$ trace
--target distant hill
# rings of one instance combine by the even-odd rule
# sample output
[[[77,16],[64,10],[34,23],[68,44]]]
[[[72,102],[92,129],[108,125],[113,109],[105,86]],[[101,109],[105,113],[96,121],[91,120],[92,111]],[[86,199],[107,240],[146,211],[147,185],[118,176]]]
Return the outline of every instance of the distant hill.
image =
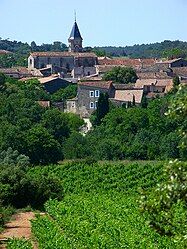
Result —
[[[165,41],[158,43],[146,44],[130,46],[120,47],[114,47],[110,46],[102,47],[94,47],[94,50],[107,53],[106,54],[106,55],[115,56],[126,56],[132,58],[151,58],[172,57],[186,57],[187,55],[187,42],[179,41],[180,40],[173,41],[165,40]]]
[[[172,41],[166,40],[159,43],[146,44],[130,46],[120,47],[109,46],[103,47],[85,47],[84,50],[86,52],[95,52],[99,56],[106,56],[104,55],[115,57],[142,58],[162,58],[162,57],[171,59],[180,57],[185,58],[187,57],[187,42],[179,41],[180,40]],[[30,52],[43,51],[43,52],[52,51],[61,51],[59,52],[67,51],[68,49],[67,45],[59,41],[55,41],[51,44],[45,44],[37,45],[34,41],[30,44],[19,41],[12,41],[8,39],[4,39],[0,38],[0,50],[4,50],[9,51],[14,53],[12,54],[4,54],[0,55],[0,67],[25,66],[27,66],[27,59]]]

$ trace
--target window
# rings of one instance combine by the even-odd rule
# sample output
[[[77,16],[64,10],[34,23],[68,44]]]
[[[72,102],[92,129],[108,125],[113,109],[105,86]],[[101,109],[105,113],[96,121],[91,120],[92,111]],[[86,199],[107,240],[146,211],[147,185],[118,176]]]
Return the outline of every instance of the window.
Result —
[[[98,106],[98,101],[95,101],[95,108],[99,107]]]
[[[90,102],[90,109],[94,109],[94,102]]]
[[[100,91],[99,90],[95,90],[95,97],[99,97],[100,95]]]
[[[94,97],[94,91],[90,91],[90,97]]]

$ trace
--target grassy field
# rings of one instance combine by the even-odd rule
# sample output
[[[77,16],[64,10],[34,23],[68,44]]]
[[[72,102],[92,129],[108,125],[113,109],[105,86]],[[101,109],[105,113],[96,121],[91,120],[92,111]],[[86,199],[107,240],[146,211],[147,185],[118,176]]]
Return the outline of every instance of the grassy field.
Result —
[[[37,219],[32,222],[32,231],[41,249],[56,248],[54,249],[71,248],[79,249],[86,248],[103,248],[107,249],[114,248],[116,249],[121,248],[169,248],[183,248],[181,244],[168,237],[162,237],[149,227],[147,218],[145,214],[141,213],[138,202],[140,197],[139,190],[141,188],[148,190],[163,180],[163,164],[154,162],[135,162],[89,164],[82,162],[68,162],[64,164],[55,166],[38,167],[31,169],[29,174],[33,175],[52,174],[61,179],[64,195],[62,201],[50,200],[45,204],[46,217],[38,215]]]

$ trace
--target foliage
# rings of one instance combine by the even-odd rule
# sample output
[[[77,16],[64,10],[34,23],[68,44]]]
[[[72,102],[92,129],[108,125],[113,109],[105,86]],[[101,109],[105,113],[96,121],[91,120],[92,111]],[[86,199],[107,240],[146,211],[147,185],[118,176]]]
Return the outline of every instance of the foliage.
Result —
[[[111,80],[115,82],[116,83],[126,84],[131,83],[135,83],[137,79],[138,78],[134,69],[133,68],[123,67],[114,67],[114,68],[104,74],[103,79],[104,80]]]
[[[19,208],[25,207],[29,205],[33,207],[41,207],[49,198],[53,198],[62,199],[63,194],[62,191],[62,185],[60,181],[56,176],[52,175],[45,174],[41,175],[36,175],[32,178],[30,174],[28,168],[23,168],[16,166],[11,165],[5,167],[1,166],[0,183],[1,192],[0,193],[0,203],[3,206],[13,206]]]
[[[166,40],[160,43],[142,44],[141,45],[137,44],[132,46],[118,47],[114,47],[110,46],[106,47],[95,47],[94,49],[101,51],[105,51],[106,55],[110,55],[119,57],[122,56],[127,56],[131,58],[158,58],[167,57],[171,55],[173,56],[173,51],[175,56],[185,56],[186,58],[187,52],[187,42],[183,42],[178,40],[174,41]]]
[[[172,91],[175,92],[177,91],[180,84],[180,80],[178,76],[175,76],[173,79],[173,87]]]
[[[0,165],[5,166],[11,166],[16,165],[21,167],[25,167],[29,165],[29,157],[28,157],[24,155],[21,155],[17,152],[19,151],[13,151],[12,147],[7,149],[9,150],[0,152]]]
[[[12,215],[15,211],[16,210],[12,207],[11,206],[5,207],[1,204],[1,201],[0,203],[0,233],[3,229],[3,227],[6,222],[8,222]]]
[[[84,120],[82,119],[77,115],[72,113],[67,113],[69,114],[66,114],[68,120],[68,124],[70,131],[78,131],[80,130],[80,126],[81,128],[84,124]]]
[[[75,84],[71,84],[73,85],[70,85],[63,89],[58,90],[58,91],[53,94],[52,93],[51,100],[55,102],[62,101],[76,97],[77,93],[77,85]]]
[[[163,57],[166,58],[170,59],[179,58],[185,58],[187,54],[187,50],[185,51],[179,48],[174,48],[170,49],[163,51]]]
[[[65,141],[63,149],[64,157],[67,159],[79,159],[87,157],[90,154],[88,148],[87,150],[88,144],[88,142],[86,138],[81,134],[77,132],[73,132],[67,140]]]
[[[49,94],[45,91],[43,86],[42,85],[39,81],[38,79],[30,79],[23,82],[21,81],[20,83],[19,81],[15,83],[19,88],[19,89],[23,90],[26,97],[33,100],[33,101],[46,100],[50,100],[50,98]]]
[[[97,108],[95,112],[94,112],[92,116],[91,121],[94,126],[100,125],[102,121],[102,120],[109,111],[109,97],[107,93],[100,93],[99,100],[98,98]]]
[[[2,91],[4,87],[5,83],[5,80],[6,78],[4,74],[0,72],[0,91]]]
[[[24,140],[25,140],[25,148],[24,146],[25,155],[29,156],[31,163],[38,164],[56,163],[58,161],[63,159],[62,150],[61,152],[61,147],[58,141],[54,139],[54,137],[50,134],[48,130],[40,125],[33,127],[27,132],[26,132]]]
[[[31,249],[33,248],[31,242],[29,240],[23,239],[10,239],[7,244],[7,249]]]
[[[16,41],[11,41],[8,39],[0,39],[0,49],[5,50],[12,52],[4,55],[0,55],[0,67],[7,68],[15,67],[18,66],[22,66],[26,67],[27,65],[27,60],[30,52],[43,51],[43,52],[50,51],[67,51],[67,46],[61,42],[60,41],[56,41],[51,44],[46,44],[38,45],[33,41],[30,46],[28,43],[24,43]]]
[[[91,156],[101,160],[110,159],[108,160],[124,159],[155,160],[171,159],[177,157],[182,157],[186,153],[182,151],[182,148],[178,146],[181,141],[181,136],[179,135],[177,130],[182,128],[186,123],[185,116],[181,117],[173,118],[170,116],[165,114],[168,110],[168,106],[176,100],[176,95],[174,92],[162,98],[157,98],[147,103],[147,108],[136,107],[126,108],[116,107],[111,109],[105,117],[101,120],[101,124],[87,134],[86,137],[88,138]],[[94,122],[94,114],[91,121]]]
[[[69,135],[70,131],[68,123],[68,119],[67,115],[63,113],[56,109],[48,109],[42,116],[41,124],[42,122],[42,124],[55,139],[60,143],[62,143]]]
[[[6,88],[0,94],[1,101],[0,104],[0,120],[1,124],[0,135],[0,151],[7,151],[9,147],[14,151],[18,151],[18,154],[20,154],[28,156],[32,164],[42,163],[41,164],[55,163],[59,160],[63,159],[62,149],[64,141],[66,140],[73,131],[79,131],[79,129],[83,124],[85,122],[73,114],[63,113],[56,109],[52,109],[44,108],[37,103],[40,100],[49,100],[50,96],[45,91],[38,80],[29,80],[26,82],[20,82],[6,77],[5,82]]]
[[[142,210],[147,213],[148,213],[151,226],[162,235],[168,235],[174,237],[176,241],[180,241],[186,244],[187,240],[187,228],[186,230],[187,217],[187,162],[176,159],[172,160],[165,164],[165,181],[161,184],[157,185],[157,187],[147,193],[143,193],[141,202]],[[186,93],[187,87],[180,87],[178,92],[169,109],[168,114],[171,118],[179,120],[180,119],[186,119],[186,113],[187,108]],[[182,159],[186,160],[186,122],[185,120],[180,128],[179,133],[182,138],[180,144],[179,142],[179,147],[183,153],[182,155]],[[179,156],[175,154],[175,158]]]
[[[35,236],[37,239],[39,245],[41,249],[54,248],[59,249],[64,248],[68,248],[65,246],[67,246],[63,237],[61,229],[57,226],[55,221],[51,220],[49,217],[45,216],[38,216],[36,220],[32,220],[31,222],[32,224],[32,232]]]
[[[64,191],[64,198],[62,201],[52,200],[47,201],[45,205],[45,209],[48,215],[46,216],[38,216],[36,220],[32,221],[32,230],[41,248],[48,248],[55,245],[55,248],[122,248],[155,248],[182,248],[180,241],[178,244],[169,238],[161,236],[154,231],[150,229],[146,222],[147,216],[140,213],[138,208],[137,197],[137,188],[141,186],[147,189],[151,188],[157,183],[162,181],[162,164],[154,163],[115,163],[111,164],[107,163],[89,165],[83,162],[76,163],[71,162],[55,167],[37,167],[30,170],[31,175],[54,174],[61,179]]]

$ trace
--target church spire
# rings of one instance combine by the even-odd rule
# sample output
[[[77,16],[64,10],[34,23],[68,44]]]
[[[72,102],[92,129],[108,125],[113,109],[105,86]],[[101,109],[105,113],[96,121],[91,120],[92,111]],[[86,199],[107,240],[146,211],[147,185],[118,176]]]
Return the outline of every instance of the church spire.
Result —
[[[82,40],[83,40],[80,33],[77,23],[76,18],[76,12],[74,13],[75,15],[75,21],[73,26],[68,40],[69,44],[69,51],[72,52],[81,52],[82,50]]]
[[[74,11],[75,23],[76,21],[76,10],[74,10]]]

